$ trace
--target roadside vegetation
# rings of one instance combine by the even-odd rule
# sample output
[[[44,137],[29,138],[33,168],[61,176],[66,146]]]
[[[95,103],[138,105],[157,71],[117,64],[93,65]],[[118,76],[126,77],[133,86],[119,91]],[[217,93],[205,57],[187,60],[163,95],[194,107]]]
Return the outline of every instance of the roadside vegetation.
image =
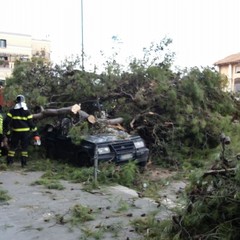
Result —
[[[60,182],[61,180],[65,180],[74,183],[83,183],[85,190],[90,191],[93,189],[103,186],[107,186],[119,184],[128,187],[132,188],[140,192],[144,191],[144,195],[150,197],[156,195],[156,189],[160,189],[161,185],[163,187],[168,179],[167,178],[161,179],[159,177],[155,179],[149,179],[149,171],[141,172],[139,168],[134,161],[123,165],[117,166],[113,163],[101,163],[98,168],[98,172],[96,180],[94,177],[94,167],[87,167],[77,168],[73,165],[66,163],[61,162],[48,159],[40,159],[38,160],[32,159],[29,163],[25,170],[26,171],[43,171],[42,178],[32,183],[32,185],[43,185],[49,189],[54,189],[63,190],[64,188]],[[143,188],[144,184],[146,184],[148,188]],[[171,176],[169,179],[173,177]]]
[[[9,196],[7,191],[2,189],[0,189],[0,203],[6,202],[12,198]]]
[[[158,44],[154,44],[143,50],[143,59],[133,58],[129,60],[129,65],[125,68],[116,62],[114,55],[103,65],[106,69],[100,73],[96,67],[93,71],[86,72],[81,70],[81,61],[77,59],[73,61],[66,60],[62,65],[54,65],[35,58],[30,62],[21,62],[17,63],[11,78],[7,79],[8,83],[4,90],[5,100],[10,101],[19,93],[24,93],[32,110],[36,110],[36,106],[42,106],[46,108],[67,106],[77,103],[82,103],[82,109],[90,114],[97,115],[104,110],[109,118],[124,117],[124,128],[130,133],[138,133],[145,141],[150,151],[149,166],[158,166],[170,169],[178,173],[174,176],[187,179],[190,183],[185,193],[186,207],[182,209],[176,209],[171,219],[164,221],[159,221],[154,214],[133,223],[137,230],[147,239],[239,239],[239,220],[240,216],[239,201],[239,165],[238,158],[240,135],[240,102],[237,94],[224,91],[227,81],[226,77],[219,74],[215,69],[210,67],[173,70],[174,54],[170,50],[171,39],[164,39]],[[46,172],[36,184],[42,184],[49,188],[62,188],[58,181],[62,179],[77,182],[85,183],[87,187],[95,187],[99,184],[110,184],[117,183],[134,188],[148,196],[154,197],[154,193],[164,185],[166,180],[148,181],[146,172],[142,174],[133,162],[123,166],[115,166],[111,164],[100,165],[97,182],[93,180],[93,168],[74,168],[67,164],[60,164],[44,158],[44,153],[39,151],[40,159],[27,166],[29,170],[41,170]],[[53,119],[45,119],[37,122],[39,130]],[[83,132],[94,131],[94,126],[84,123]],[[88,108],[87,101],[95,101],[99,103],[96,108]],[[220,140],[223,134],[231,139],[226,145]],[[0,169],[5,169],[3,164]],[[213,171],[206,175],[209,170]],[[147,190],[142,188],[148,186]]]

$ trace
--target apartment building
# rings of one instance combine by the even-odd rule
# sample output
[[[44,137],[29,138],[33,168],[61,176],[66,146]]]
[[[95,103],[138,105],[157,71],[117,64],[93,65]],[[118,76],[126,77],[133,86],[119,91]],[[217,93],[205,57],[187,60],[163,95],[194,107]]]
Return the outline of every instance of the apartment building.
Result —
[[[0,86],[5,86],[6,78],[11,75],[13,70],[15,61],[18,60],[27,61],[32,59],[32,57],[43,57],[46,61],[50,61],[50,41],[48,40],[33,39],[31,35],[14,33],[0,32]]]
[[[228,82],[228,84],[227,91],[236,92],[240,92],[240,53],[236,53],[228,56],[214,63],[214,65],[218,67],[220,73],[226,76],[227,76]]]

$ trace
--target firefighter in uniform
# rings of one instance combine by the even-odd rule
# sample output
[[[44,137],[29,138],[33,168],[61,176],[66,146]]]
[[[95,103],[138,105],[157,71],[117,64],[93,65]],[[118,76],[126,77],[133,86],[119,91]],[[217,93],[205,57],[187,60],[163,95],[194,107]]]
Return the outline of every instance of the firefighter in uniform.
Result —
[[[27,163],[28,155],[28,151],[27,151],[29,144],[31,132],[35,135],[39,135],[37,133],[37,129],[34,124],[33,121],[33,117],[29,110],[28,109],[27,105],[25,102],[25,97],[22,95],[18,95],[16,99],[14,108],[10,109],[10,110],[7,114],[3,122],[3,129],[4,133],[10,131],[11,135],[10,148],[7,155],[7,165],[11,165],[13,162],[15,154],[15,152],[19,145],[20,145],[21,149],[21,166],[24,167]]]

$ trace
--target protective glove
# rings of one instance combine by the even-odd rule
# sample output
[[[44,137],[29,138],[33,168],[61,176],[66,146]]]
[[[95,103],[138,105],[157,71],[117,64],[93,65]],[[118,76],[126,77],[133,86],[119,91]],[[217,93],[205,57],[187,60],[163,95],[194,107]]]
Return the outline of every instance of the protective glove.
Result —
[[[40,146],[41,144],[41,139],[39,135],[35,135],[33,138],[33,144],[36,146]]]

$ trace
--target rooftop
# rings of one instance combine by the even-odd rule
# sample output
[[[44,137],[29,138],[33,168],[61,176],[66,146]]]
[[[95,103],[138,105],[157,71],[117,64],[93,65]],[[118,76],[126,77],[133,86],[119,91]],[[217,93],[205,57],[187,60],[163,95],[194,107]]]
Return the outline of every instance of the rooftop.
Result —
[[[214,65],[223,65],[233,63],[240,63],[240,51],[239,53],[233,54],[226,57],[214,63]]]

